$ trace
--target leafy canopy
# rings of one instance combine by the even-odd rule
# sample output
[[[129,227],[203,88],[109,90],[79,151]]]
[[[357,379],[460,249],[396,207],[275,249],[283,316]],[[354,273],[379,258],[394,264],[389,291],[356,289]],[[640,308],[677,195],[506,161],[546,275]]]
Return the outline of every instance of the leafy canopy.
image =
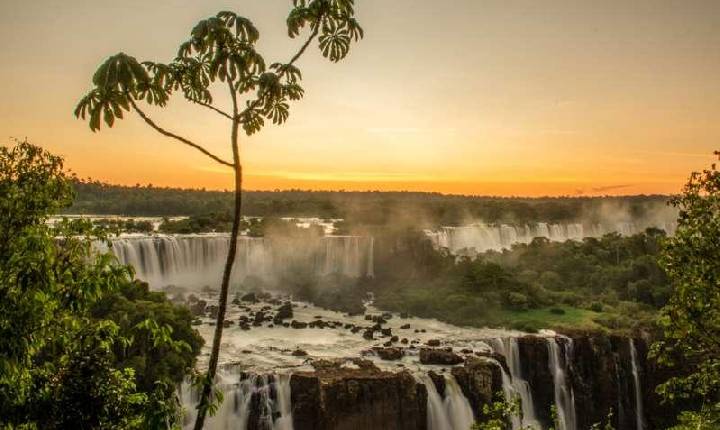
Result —
[[[108,58],[97,70],[92,81],[94,88],[80,100],[75,111],[77,117],[88,120],[92,131],[99,131],[102,120],[111,128],[116,119],[123,119],[123,111],[137,109],[136,101],[144,101],[150,105],[165,106],[173,93],[180,92],[189,101],[210,107],[219,113],[241,123],[246,134],[250,135],[262,130],[266,120],[276,124],[283,124],[289,118],[289,102],[301,99],[305,93],[300,84],[302,77],[300,69],[294,63],[317,35],[318,46],[323,56],[334,62],[339,61],[347,56],[351,42],[359,40],[364,32],[354,17],[354,0],[295,0],[287,21],[288,35],[292,38],[299,36],[304,28],[309,28],[312,34],[296,56],[286,63],[273,63],[268,66],[264,58],[255,48],[260,33],[250,20],[229,11],[221,11],[217,15],[201,21],[191,30],[190,39],[181,44],[175,59],[166,64],[147,61],[141,63],[132,56],[120,53]],[[212,84],[225,83],[234,95],[246,97],[245,108],[235,117],[213,107]]]
[[[117,264],[113,255],[95,252],[94,244],[103,237],[77,223],[64,222],[54,226],[47,225],[47,216],[68,205],[73,198],[69,180],[64,172],[62,159],[26,142],[18,142],[12,148],[0,147],[0,187],[3,197],[0,201],[0,362],[0,428],[43,428],[132,429],[169,427],[180,423],[174,387],[193,366],[202,341],[190,327],[190,316],[187,309],[179,309],[131,280],[131,269]]]
[[[679,209],[678,225],[675,235],[668,239],[661,262],[672,283],[673,290],[669,301],[662,311],[659,323],[664,333],[664,340],[653,345],[653,354],[661,364],[681,367],[686,376],[675,377],[659,387],[659,392],[666,400],[695,399],[701,407],[697,413],[687,412],[681,418],[684,423],[698,422],[707,425],[720,422],[720,245],[720,173],[714,163],[709,169],[692,174],[682,193],[671,202]]]

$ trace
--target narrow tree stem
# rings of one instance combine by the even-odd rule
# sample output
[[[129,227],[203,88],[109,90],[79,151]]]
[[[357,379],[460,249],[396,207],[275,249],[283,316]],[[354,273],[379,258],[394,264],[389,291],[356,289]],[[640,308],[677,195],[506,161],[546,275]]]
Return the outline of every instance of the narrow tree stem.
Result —
[[[150,126],[164,136],[172,138],[196,149],[219,163],[230,167],[234,167],[233,163],[228,162],[213,154],[201,146],[181,136],[175,134],[164,129],[159,126],[142,111],[131,97],[128,97],[131,105],[141,118]]]
[[[217,317],[211,354],[198,408],[198,413],[194,427],[195,430],[202,430],[210,401],[217,369],[224,322],[225,318],[230,278],[237,251],[237,241],[241,219],[242,207],[242,167],[240,161],[238,138],[239,128],[239,122],[236,118],[232,123],[231,138],[235,176],[235,200],[233,224],[230,239],[229,248],[223,275],[219,300]],[[233,104],[233,112],[236,117],[238,110],[237,95],[232,83],[228,82]]]

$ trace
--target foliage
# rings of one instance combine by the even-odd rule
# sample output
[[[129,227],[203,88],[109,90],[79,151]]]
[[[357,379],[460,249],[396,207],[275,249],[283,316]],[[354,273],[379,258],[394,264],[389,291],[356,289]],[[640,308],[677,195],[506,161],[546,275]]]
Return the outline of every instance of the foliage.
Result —
[[[664,339],[653,345],[652,353],[661,365],[672,366],[682,366],[683,375],[672,378],[657,389],[667,401],[681,401],[685,399],[698,399],[697,404],[702,405],[702,410],[681,415],[682,426],[689,426],[693,422],[717,422],[720,417],[720,246],[720,173],[714,165],[701,173],[694,172],[685,186],[683,193],[671,202],[679,209],[678,227],[675,235],[668,240],[661,262],[672,283],[672,294],[659,319],[659,324],[664,333]]]
[[[497,399],[490,404],[483,405],[483,420],[477,422],[472,426],[472,430],[507,430],[511,428],[510,424],[513,417],[521,416],[520,399],[516,398],[512,400],[506,400],[502,393],[497,393]],[[529,426],[523,427],[517,430],[534,430]]]
[[[62,160],[26,142],[18,142],[13,148],[0,147],[0,189],[4,191],[0,216],[0,235],[5,239],[0,245],[0,427],[53,428],[148,428],[151,415],[169,426],[177,423],[177,406],[172,387],[163,391],[141,389],[138,384],[153,376],[120,364],[118,349],[133,350],[149,355],[182,341],[172,334],[151,345],[138,345],[134,332],[123,326],[123,320],[92,314],[96,305],[122,291],[131,291],[137,286],[130,281],[131,269],[116,264],[111,255],[93,252],[93,242],[104,238],[95,236],[98,231],[81,229],[84,224],[64,222],[52,227],[46,224],[47,215],[68,204],[72,198],[69,179],[63,171]],[[135,318],[144,320],[154,335],[167,329],[162,320],[158,323],[153,314],[134,309]],[[167,373],[156,372],[155,376],[175,381],[179,371],[181,376],[195,358],[187,353],[185,366],[167,367]],[[156,405],[162,402],[172,405],[164,416],[158,418]],[[177,319],[173,322],[179,326],[190,324]],[[155,355],[159,368],[164,360]]]
[[[652,229],[644,233],[629,237],[614,235],[560,243],[537,238],[529,244],[518,244],[503,252],[488,252],[477,256],[456,258],[441,250],[435,250],[421,232],[404,231],[388,237],[376,236],[381,244],[376,247],[376,276],[374,288],[379,306],[420,316],[433,317],[464,325],[502,325],[528,331],[554,327],[596,328],[600,325],[611,329],[649,327],[657,309],[665,303],[669,290],[668,281],[657,262],[660,246],[665,237],[661,232]]]

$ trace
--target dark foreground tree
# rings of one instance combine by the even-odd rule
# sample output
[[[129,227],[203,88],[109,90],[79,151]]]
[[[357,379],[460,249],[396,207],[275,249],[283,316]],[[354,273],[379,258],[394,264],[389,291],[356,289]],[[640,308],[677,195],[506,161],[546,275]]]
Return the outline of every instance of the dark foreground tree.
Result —
[[[661,364],[677,366],[685,376],[673,378],[658,388],[667,401],[686,400],[699,401],[699,409],[683,413],[680,417],[680,428],[707,429],[720,427],[720,174],[714,163],[711,168],[700,173],[693,172],[682,193],[671,202],[679,209],[678,225],[674,236],[669,238],[661,261],[672,282],[673,290],[669,302],[663,309],[659,320],[664,333],[664,340],[653,345],[653,352]]]
[[[68,206],[72,200],[70,181],[63,171],[62,160],[25,141],[11,147],[0,147],[0,299],[0,428],[53,429],[77,428],[92,429],[176,428],[180,423],[175,387],[194,365],[203,340],[191,327],[189,310],[173,306],[165,297],[148,293],[146,287],[131,281],[131,269],[117,264],[113,256],[96,252],[93,244],[104,238],[78,224],[63,223],[51,227],[47,222],[48,215]]]
[[[229,282],[235,257],[242,207],[242,171],[238,138],[240,126],[248,136],[260,131],[268,120],[277,125],[284,123],[289,116],[289,102],[302,98],[301,73],[295,63],[316,39],[323,56],[334,62],[340,61],[348,54],[351,42],[360,39],[364,33],[354,17],[354,0],[293,0],[293,6],[287,19],[289,37],[298,37],[303,28],[309,28],[309,35],[296,53],[285,62],[272,63],[270,67],[254,47],[260,34],[250,20],[228,11],[219,12],[216,16],[200,21],[192,30],[189,40],[181,44],[176,58],[171,63],[139,62],[133,57],[120,53],[109,58],[99,67],[93,77],[93,88],[79,103],[75,112],[76,116],[88,120],[92,131],[99,130],[103,121],[110,127],[128,111],[134,112],[148,125],[161,134],[196,149],[217,162],[233,169],[235,178],[235,195],[234,216],[229,249],[222,279],[216,328],[207,374],[203,381],[195,429],[201,429],[209,408],[218,359],[227,302]],[[226,118],[230,124],[231,162],[214,154],[201,145],[159,125],[140,106],[140,102],[164,108],[170,96],[179,91],[186,100]],[[228,111],[215,106],[212,91],[223,87],[230,97],[233,107]]]

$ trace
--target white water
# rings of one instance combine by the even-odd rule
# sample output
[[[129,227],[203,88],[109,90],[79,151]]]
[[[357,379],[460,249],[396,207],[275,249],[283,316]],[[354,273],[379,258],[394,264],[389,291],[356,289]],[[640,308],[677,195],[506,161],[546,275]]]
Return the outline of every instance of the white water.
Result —
[[[474,422],[474,417],[472,409],[468,400],[464,395],[460,387],[454,377],[450,374],[443,375],[445,382],[445,394],[444,398],[439,394],[431,378],[424,373],[419,373],[417,376],[419,381],[425,385],[428,393],[428,403],[427,420],[428,430],[465,430],[470,429]]]
[[[577,430],[574,400],[574,394],[571,386],[568,384],[566,376],[566,366],[569,356],[566,354],[564,362],[560,358],[560,347],[556,338],[547,338],[548,346],[549,368],[553,376],[555,404],[557,409],[558,430]],[[571,349],[571,343],[568,343],[568,349]]]
[[[519,348],[517,338],[513,337],[497,338],[492,341],[494,351],[499,354],[504,356],[510,373],[508,379],[503,369],[503,386],[505,397],[509,400],[519,397],[521,402],[522,420],[518,417],[513,419],[513,429],[518,429],[528,426],[535,429],[542,428],[537,418],[530,385],[522,376]]]
[[[315,274],[340,274],[351,277],[372,276],[374,272],[372,252],[374,247],[372,238],[353,236],[327,236],[303,239],[271,239],[242,236],[238,238],[238,249],[232,278],[234,283],[241,283],[246,276],[254,276],[270,282],[285,274],[289,276],[296,270],[306,269]],[[129,264],[135,268],[137,277],[148,282],[153,288],[169,285],[196,287],[219,284],[229,245],[229,236],[222,234],[201,235],[128,235],[112,240],[112,250],[122,264]]]
[[[436,248],[446,248],[453,254],[469,254],[480,253],[492,250],[498,251],[511,248],[515,244],[521,243],[528,244],[535,238],[540,237],[557,242],[563,242],[569,240],[580,240],[586,237],[599,237],[605,234],[616,232],[626,236],[642,232],[648,227],[657,227],[663,229],[670,234],[675,231],[675,223],[669,222],[658,225],[627,223],[619,223],[611,225],[584,225],[580,223],[554,224],[539,222],[534,224],[516,225],[476,223],[464,226],[454,227],[442,227],[438,230],[425,230],[426,234],[431,240]]]
[[[293,430],[290,385],[290,376],[284,374],[276,375],[273,383],[266,375],[259,376],[252,375],[241,381],[237,381],[240,375],[235,372],[231,371],[219,374],[220,382],[218,386],[224,394],[224,400],[215,415],[208,417],[205,426],[206,430],[246,430],[251,412],[251,407],[253,396],[259,396],[259,421],[263,423],[262,428],[273,430]],[[182,402],[186,409],[184,428],[189,429],[194,425],[195,413],[194,405],[199,401],[190,388],[185,385],[181,389],[181,396]],[[275,399],[272,398],[273,387],[275,392]]]
[[[645,426],[642,394],[642,390],[637,361],[638,363],[637,353],[634,341],[631,337],[629,340],[631,356],[631,362],[634,386],[635,398],[636,424],[636,430],[644,430]]]

